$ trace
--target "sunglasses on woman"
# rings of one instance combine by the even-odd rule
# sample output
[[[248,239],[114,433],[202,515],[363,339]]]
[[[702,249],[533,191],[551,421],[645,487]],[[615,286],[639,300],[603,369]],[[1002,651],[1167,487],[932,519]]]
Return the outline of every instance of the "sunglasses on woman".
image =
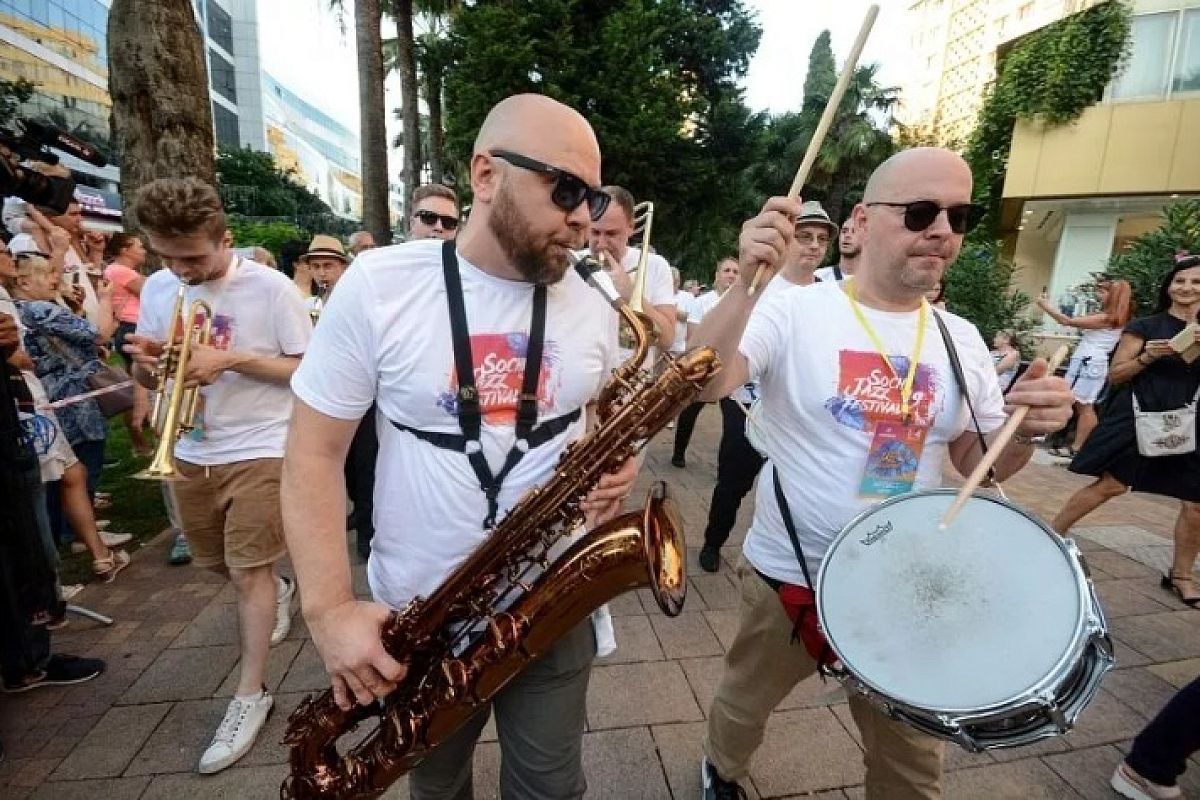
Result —
[[[932,200],[921,200],[907,203],[899,203],[878,201],[865,203],[868,207],[881,206],[904,209],[904,226],[910,231],[916,233],[925,231],[935,222],[941,212],[945,211],[949,225],[953,233],[961,235],[971,231],[980,221],[986,212],[984,207],[974,203],[949,206],[942,206]]]
[[[425,225],[431,227],[440,221],[442,228],[449,231],[454,230],[458,227],[459,221],[457,217],[437,214],[436,212],[429,210],[417,210],[413,215]]]
[[[511,151],[496,149],[488,153],[520,168],[553,177],[555,182],[551,192],[551,200],[558,207],[568,213],[573,212],[583,202],[587,202],[591,221],[597,221],[605,213],[611,198],[603,191],[592,187],[576,175],[561,169]]]

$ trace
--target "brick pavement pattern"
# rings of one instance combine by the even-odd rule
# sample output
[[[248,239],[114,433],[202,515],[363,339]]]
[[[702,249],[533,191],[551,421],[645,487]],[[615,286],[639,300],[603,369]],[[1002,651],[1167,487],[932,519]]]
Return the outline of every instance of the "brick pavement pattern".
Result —
[[[115,625],[105,628],[78,617],[54,637],[55,650],[107,659],[108,672],[86,685],[0,697],[0,730],[9,758],[0,767],[0,795],[10,800],[91,798],[158,800],[164,798],[275,798],[286,768],[281,738],[287,715],[307,693],[326,687],[326,675],[298,613],[289,638],[271,652],[269,684],[277,707],[254,749],[235,766],[215,776],[198,776],[194,766],[225,709],[236,678],[236,628],[232,589],[199,568],[167,566],[170,538],[162,535],[142,551],[114,585],[91,585],[75,601],[115,617]],[[621,596],[612,604],[620,649],[596,665],[591,683],[584,751],[591,799],[626,800],[699,797],[698,764],[708,708],[733,631],[738,590],[729,575],[753,507],[749,496],[718,575],[701,572],[696,562],[714,478],[719,414],[702,413],[684,471],[670,467],[670,432],[653,442],[642,480],[667,479],[687,525],[691,584],[684,613],[674,620],[662,617],[647,590]],[[1109,798],[1108,777],[1140,729],[1176,689],[1200,673],[1200,613],[1186,609],[1156,585],[1170,555],[1170,534],[1178,505],[1172,500],[1126,495],[1094,513],[1074,535],[1087,556],[1116,642],[1118,665],[1073,733],[1028,747],[973,755],[949,746],[945,784],[946,798]],[[773,715],[746,788],[751,797],[862,798],[863,770],[859,737],[836,687],[814,678],[797,687]],[[1046,518],[1085,480],[1042,457],[1006,486],[1010,498]],[[475,757],[476,787],[479,798],[497,797],[498,749],[490,724]],[[1185,792],[1200,793],[1200,763],[1195,763],[1181,784]],[[365,594],[364,568],[355,566],[356,590]],[[403,780],[386,797],[408,797]]]

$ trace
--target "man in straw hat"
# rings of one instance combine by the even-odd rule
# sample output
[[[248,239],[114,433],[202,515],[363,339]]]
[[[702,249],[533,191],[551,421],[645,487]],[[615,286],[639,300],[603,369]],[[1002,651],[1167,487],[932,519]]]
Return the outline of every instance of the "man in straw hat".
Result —
[[[185,380],[202,385],[195,427],[175,443],[174,452],[181,480],[172,484],[178,513],[196,565],[227,576],[235,587],[240,647],[239,678],[227,712],[199,763],[200,773],[223,771],[250,750],[274,703],[265,685],[269,648],[287,635],[295,583],[275,575],[274,564],[285,555],[279,494],[283,451],[292,397],[287,385],[306,348],[312,329],[299,293],[283,273],[234,254],[221,200],[214,187],[196,178],[157,179],[140,189],[133,210],[151,246],[166,267],[146,279],[141,292],[137,332],[127,337],[125,349],[134,359],[134,377],[150,389],[156,386],[163,343],[172,336],[173,310],[180,288],[184,293],[183,314],[196,301],[204,301],[212,309],[212,344],[192,346]]]
[[[470,161],[473,213],[455,241],[421,240],[361,254],[332,297],[292,386],[297,398],[284,475],[285,527],[299,581],[305,617],[341,708],[373,703],[391,693],[407,672],[383,647],[380,629],[392,612],[419,596],[427,597],[491,534],[495,525],[522,495],[550,479],[564,450],[586,433],[585,407],[595,399],[619,361],[616,313],[569,265],[568,253],[610,200],[600,189],[600,150],[591,126],[575,111],[543,95],[516,95],[497,103],[481,126]],[[586,790],[581,758],[587,688],[598,643],[612,636],[586,620],[569,631],[409,773],[409,790],[415,799],[470,797],[475,744],[493,710],[501,748],[500,793],[505,797],[581,798]],[[344,540],[343,501],[337,479],[345,449],[372,402],[378,407],[377,526],[367,570],[374,602],[355,601]],[[591,525],[615,513],[632,487],[637,469],[630,458],[618,472],[605,476],[583,504]]]
[[[306,263],[314,285],[314,295],[305,301],[309,312],[315,322],[334,287],[349,265],[350,260],[340,240],[332,236],[319,234],[313,237],[303,258]]]
[[[824,282],[762,296],[747,292],[756,269],[771,275],[784,261],[805,209],[789,198],[773,197],[743,229],[739,241],[740,278],[697,330],[692,343],[716,346],[725,367],[703,394],[720,398],[750,379],[759,382],[762,398],[757,420],[768,460],[759,484],[755,513],[737,570],[741,584],[739,621],[709,713],[702,768],[705,799],[742,797],[738,782],[746,775],[772,710],[796,684],[833,659],[816,623],[814,579],[831,542],[849,521],[884,497],[940,486],[945,458],[964,476],[982,459],[979,436],[994,440],[1008,415],[987,347],[972,324],[950,313],[938,312],[948,331],[944,340],[923,295],[956,260],[965,234],[980,215],[971,202],[972,173],[960,156],[940,148],[919,148],[894,155],[873,173],[853,217],[863,242],[863,260],[851,281]],[[862,695],[852,694],[849,708],[864,742],[867,798],[940,798],[943,748],[940,741],[888,717]],[[1031,407],[1015,437],[1003,449],[994,471],[1001,480],[1023,467],[1033,453],[1031,437],[1061,428],[1070,415],[1071,395],[1063,379],[1046,375],[1046,361],[1036,361],[1012,389],[1007,402]],[[979,423],[978,432],[971,426],[945,342],[953,342]],[[894,452],[899,444],[908,452],[901,471],[873,452]],[[882,603],[897,587],[878,587]]]

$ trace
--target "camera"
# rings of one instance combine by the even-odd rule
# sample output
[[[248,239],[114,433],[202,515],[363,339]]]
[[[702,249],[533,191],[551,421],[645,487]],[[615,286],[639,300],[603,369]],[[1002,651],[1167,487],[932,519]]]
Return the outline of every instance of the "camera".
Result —
[[[74,198],[75,182],[72,178],[46,175],[30,167],[21,165],[23,161],[37,161],[53,165],[59,162],[51,147],[99,167],[106,166],[106,159],[95,147],[59,129],[28,119],[18,119],[6,126],[0,126],[0,146],[8,150],[8,154],[0,153],[0,197],[14,195],[32,204],[48,208],[55,214],[63,214]]]

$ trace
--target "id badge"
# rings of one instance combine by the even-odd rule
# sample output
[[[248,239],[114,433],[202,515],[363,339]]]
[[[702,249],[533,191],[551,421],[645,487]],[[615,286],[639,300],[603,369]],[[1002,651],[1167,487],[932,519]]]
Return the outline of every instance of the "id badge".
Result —
[[[915,482],[928,428],[915,426],[892,420],[883,420],[876,423],[863,477],[860,486],[860,495],[872,497],[888,497],[912,491]]]
[[[193,442],[202,442],[206,440],[205,417],[205,399],[201,393],[197,400],[196,412],[193,421],[193,427],[185,433],[185,438]]]

